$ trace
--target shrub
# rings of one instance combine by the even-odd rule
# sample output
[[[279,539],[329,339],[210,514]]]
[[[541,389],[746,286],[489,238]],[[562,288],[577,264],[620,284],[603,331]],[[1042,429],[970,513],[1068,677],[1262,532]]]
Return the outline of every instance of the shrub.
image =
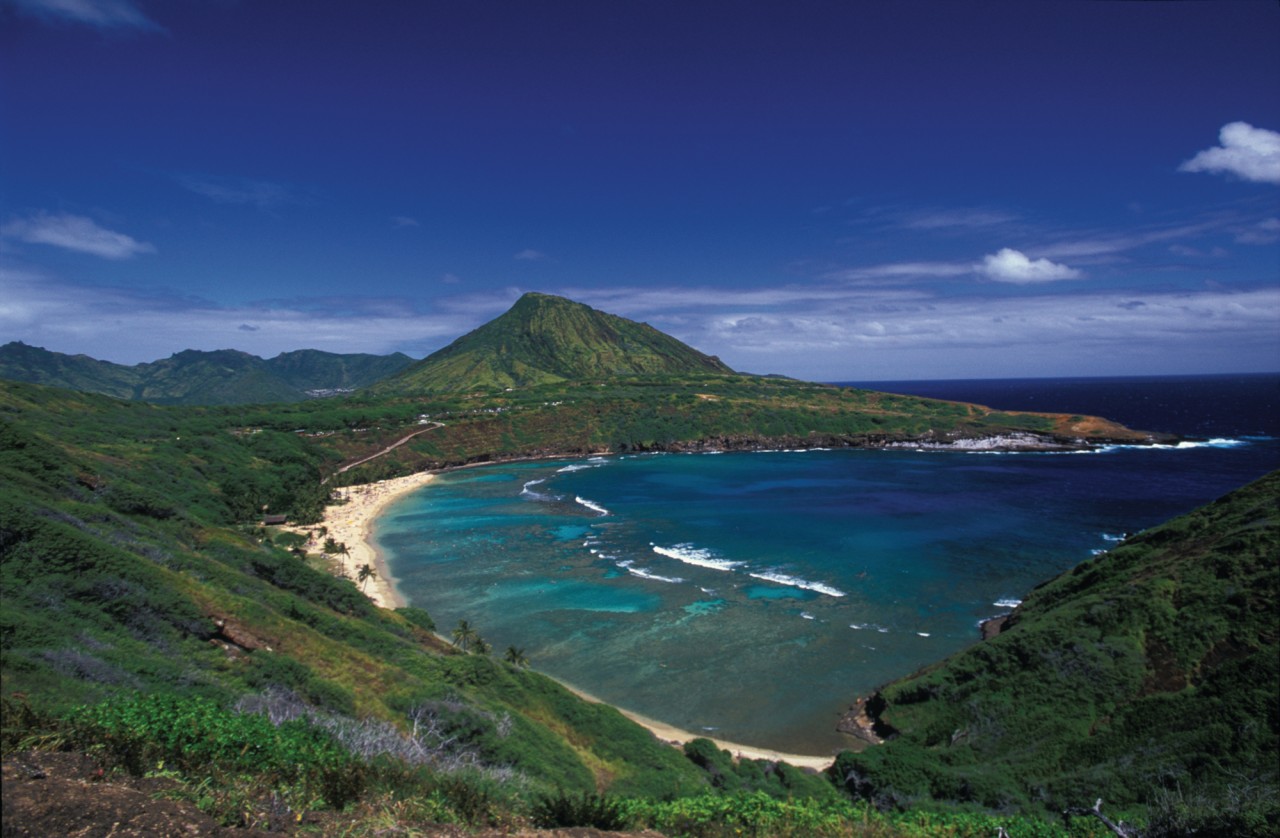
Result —
[[[534,804],[533,819],[536,825],[542,828],[585,827],[614,831],[625,829],[628,825],[628,818],[621,804],[604,795],[587,792],[576,795],[568,794],[560,788],[555,795],[543,797]]]

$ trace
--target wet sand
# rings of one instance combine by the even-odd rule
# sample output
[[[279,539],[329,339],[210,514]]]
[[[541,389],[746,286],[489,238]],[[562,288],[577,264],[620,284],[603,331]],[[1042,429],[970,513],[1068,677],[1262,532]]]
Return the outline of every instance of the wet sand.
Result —
[[[721,740],[704,734],[696,734],[613,705],[617,710],[629,719],[647,729],[658,739],[676,746],[682,746],[688,742],[700,738],[708,739],[722,749],[729,751],[735,758],[759,760],[782,761],[796,767],[824,770],[834,763],[834,755],[825,756],[793,754]],[[585,691],[555,679],[564,687],[585,700],[595,703],[605,703]]]

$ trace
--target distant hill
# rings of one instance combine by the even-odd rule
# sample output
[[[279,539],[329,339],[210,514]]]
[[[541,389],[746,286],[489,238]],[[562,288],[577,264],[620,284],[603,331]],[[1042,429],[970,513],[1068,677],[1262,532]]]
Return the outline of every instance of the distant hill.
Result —
[[[94,359],[84,355],[66,355],[14,341],[0,347],[0,378],[48,385],[159,404],[207,405],[301,401],[313,397],[362,388],[411,364],[412,359],[401,353],[385,356],[366,354],[339,354],[307,349],[285,353],[268,360],[236,350],[201,351],[187,350],[158,361],[127,366]]]
[[[374,392],[410,394],[458,392],[512,388],[569,381],[614,378],[638,375],[685,375],[697,373],[733,374],[732,370],[715,357],[704,354],[646,324],[634,322],[561,297],[530,292],[519,299],[509,311],[372,388]]]

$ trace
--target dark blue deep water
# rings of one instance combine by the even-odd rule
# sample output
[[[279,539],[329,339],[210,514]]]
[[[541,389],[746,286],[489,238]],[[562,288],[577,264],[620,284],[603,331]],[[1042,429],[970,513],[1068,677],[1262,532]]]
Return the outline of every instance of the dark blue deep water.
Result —
[[[521,646],[536,668],[626,709],[687,729],[742,743],[801,753],[831,753],[845,744],[833,723],[854,697],[976,641],[978,621],[1011,608],[1027,590],[1131,533],[1191,510],[1280,466],[1280,375],[1184,378],[874,383],[874,389],[977,402],[999,408],[1099,414],[1137,428],[1182,434],[1195,440],[1170,448],[1111,448],[1089,453],[1017,454],[892,451],[831,451],[632,456],[527,463],[451,472],[389,509],[375,531],[403,594],[433,615],[442,632],[467,618],[500,653],[509,645]]]

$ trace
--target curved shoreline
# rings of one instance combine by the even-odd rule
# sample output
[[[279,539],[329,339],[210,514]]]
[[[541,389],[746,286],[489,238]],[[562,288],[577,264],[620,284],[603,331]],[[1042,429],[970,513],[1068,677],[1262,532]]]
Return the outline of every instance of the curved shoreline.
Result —
[[[323,526],[327,531],[327,537],[347,546],[353,571],[365,563],[376,569],[376,575],[370,578],[364,587],[364,593],[379,607],[392,609],[404,606],[408,603],[399,592],[396,581],[372,536],[372,528],[378,516],[393,502],[429,483],[435,477],[434,472],[425,471],[402,477],[393,478],[368,484],[359,484],[335,489],[333,495],[346,501],[325,507],[323,519],[318,525],[295,528],[305,532]]]
[[[735,758],[759,760],[782,761],[796,767],[813,769],[820,771],[825,770],[834,763],[835,755],[825,756],[793,754],[736,743],[690,732],[608,703],[578,688],[554,678],[559,684],[582,699],[592,703],[609,705],[630,720],[647,729],[659,740],[675,746],[681,746],[695,739],[708,739],[718,747],[731,753]]]
[[[372,538],[372,529],[377,518],[389,505],[431,482],[437,472],[426,471],[403,477],[335,489],[333,494],[345,499],[345,503],[328,506],[320,526],[328,528],[327,536],[347,545],[353,569],[367,563],[375,568],[377,575],[369,579],[365,593],[379,607],[392,609],[409,604],[399,591],[385,559]],[[679,746],[698,738],[708,739],[738,758],[784,761],[796,767],[824,770],[834,762],[834,756],[791,754],[702,736],[610,704],[631,721],[646,728],[659,740]],[[582,699],[599,704],[609,704],[574,686],[553,678]],[[501,465],[501,463],[484,463],[474,465]]]

